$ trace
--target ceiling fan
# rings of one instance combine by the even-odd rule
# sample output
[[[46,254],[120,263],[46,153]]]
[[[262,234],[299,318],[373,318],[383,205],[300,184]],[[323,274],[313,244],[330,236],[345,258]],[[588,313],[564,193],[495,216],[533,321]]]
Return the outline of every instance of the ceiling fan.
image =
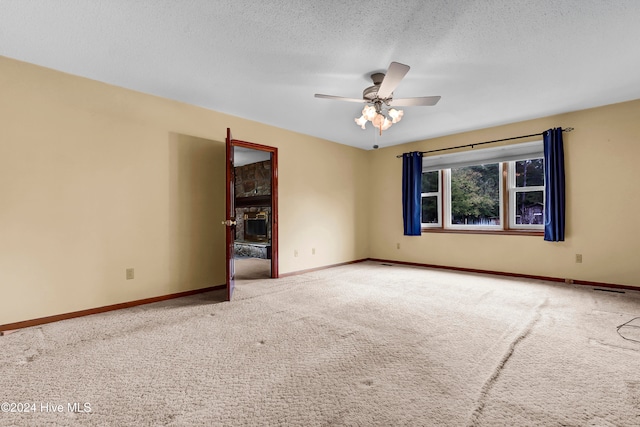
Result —
[[[366,121],[371,121],[373,126],[380,129],[380,135],[394,123],[400,121],[404,113],[400,110],[387,107],[408,106],[434,106],[440,100],[441,96],[430,96],[394,99],[393,92],[410,69],[410,66],[396,62],[391,62],[386,73],[372,73],[371,78],[374,85],[364,89],[362,99],[320,94],[315,94],[315,98],[321,98],[369,104],[362,111],[362,116],[354,121],[365,130]]]

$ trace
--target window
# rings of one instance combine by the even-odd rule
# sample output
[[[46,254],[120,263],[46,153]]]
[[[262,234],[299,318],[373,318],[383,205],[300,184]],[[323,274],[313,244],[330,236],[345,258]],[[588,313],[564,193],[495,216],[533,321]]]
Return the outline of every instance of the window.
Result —
[[[423,226],[441,226],[441,219],[442,203],[440,179],[441,174],[440,171],[431,171],[422,173],[422,199],[421,203],[422,207],[421,221]]]
[[[448,199],[447,225],[451,228],[466,228],[471,227],[494,228],[500,228],[502,223],[501,204],[502,197],[501,184],[501,173],[502,165],[498,163],[476,165],[447,169],[444,175],[447,177]]]
[[[544,223],[544,160],[541,158],[510,162],[509,167],[509,198],[510,228],[540,228]]]
[[[507,230],[530,231],[542,231],[544,222],[544,162],[542,156],[542,141],[522,144],[429,157],[423,158],[422,191],[422,227],[426,229],[503,231]]]

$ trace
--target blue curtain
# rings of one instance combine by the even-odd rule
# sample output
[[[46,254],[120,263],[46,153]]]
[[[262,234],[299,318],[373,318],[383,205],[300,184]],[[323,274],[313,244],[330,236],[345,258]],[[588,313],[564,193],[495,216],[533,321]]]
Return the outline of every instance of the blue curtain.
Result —
[[[404,235],[414,236],[421,235],[421,191],[422,169],[422,152],[403,153],[402,188],[403,218],[404,224]]]
[[[564,156],[562,132],[562,128],[554,128],[543,133],[544,153],[545,194],[544,215],[544,241],[564,241],[565,229],[565,185]]]

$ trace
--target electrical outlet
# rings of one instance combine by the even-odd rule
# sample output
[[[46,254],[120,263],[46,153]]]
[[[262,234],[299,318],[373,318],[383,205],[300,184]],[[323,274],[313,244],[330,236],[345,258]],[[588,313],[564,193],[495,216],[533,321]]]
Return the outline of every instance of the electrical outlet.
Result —
[[[127,268],[126,271],[126,279],[129,280],[134,279],[134,268]]]
[[[298,250],[296,250],[298,249],[294,250],[294,257],[298,257]]]
[[[312,255],[315,255],[316,251],[315,247],[314,249],[313,247],[311,251]]]
[[[398,248],[396,249],[400,249],[400,243],[397,243],[396,247]]]
[[[578,263],[582,263],[583,259],[582,254],[576,254],[575,257],[575,262]]]

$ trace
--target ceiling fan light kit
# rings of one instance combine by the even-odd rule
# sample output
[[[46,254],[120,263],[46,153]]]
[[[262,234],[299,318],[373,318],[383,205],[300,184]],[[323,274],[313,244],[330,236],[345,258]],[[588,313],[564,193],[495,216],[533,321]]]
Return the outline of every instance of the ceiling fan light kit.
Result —
[[[352,102],[360,102],[368,104],[363,108],[361,117],[355,119],[355,123],[363,129],[366,129],[366,124],[369,120],[375,128],[379,129],[381,136],[383,130],[387,130],[391,125],[399,122],[402,118],[404,114],[403,110],[387,107],[392,106],[433,106],[440,100],[440,96],[434,96],[400,99],[393,100],[393,92],[409,70],[409,66],[396,62],[392,62],[389,67],[386,74],[382,73],[374,73],[370,76],[374,84],[364,90],[362,99],[348,98],[329,95],[315,94],[315,97],[340,100]]]
[[[384,130],[387,130],[391,125],[400,121],[404,113],[403,110],[399,110],[392,108],[388,110],[386,115],[385,115],[381,106],[381,103],[378,102],[373,105],[366,105],[362,111],[362,116],[354,120],[363,130],[368,120],[371,122],[375,128],[380,128],[380,133]]]

